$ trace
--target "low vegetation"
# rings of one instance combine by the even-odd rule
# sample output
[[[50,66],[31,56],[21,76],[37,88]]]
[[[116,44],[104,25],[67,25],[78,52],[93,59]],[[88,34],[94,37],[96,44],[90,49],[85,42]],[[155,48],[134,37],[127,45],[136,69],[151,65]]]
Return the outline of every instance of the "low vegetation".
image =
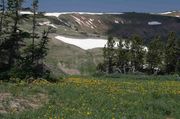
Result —
[[[178,119],[180,116],[180,83],[178,77],[174,76],[131,76],[124,75],[122,76],[117,76],[116,78],[108,77],[109,76],[96,78],[90,77],[73,77],[67,78],[63,80],[59,83],[54,84],[40,80],[32,83],[28,84],[24,82],[18,83],[1,83],[0,86],[1,92],[0,90],[1,99],[0,113],[1,111],[0,118],[5,119],[9,118],[14,119],[20,118],[25,119],[57,119],[61,118],[66,119],[93,118],[102,119],[125,119],[134,118],[157,119]],[[42,98],[41,102],[37,101]],[[12,100],[19,100],[15,102]]]

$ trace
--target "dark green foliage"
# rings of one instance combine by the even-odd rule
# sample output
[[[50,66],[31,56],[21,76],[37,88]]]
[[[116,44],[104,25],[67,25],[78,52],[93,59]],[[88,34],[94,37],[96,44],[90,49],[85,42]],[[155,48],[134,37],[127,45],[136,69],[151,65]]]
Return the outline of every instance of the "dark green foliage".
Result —
[[[33,0],[32,8],[33,14],[33,19],[32,32],[33,30],[32,35],[32,62],[34,62],[35,48],[35,44],[36,32],[35,34],[36,26],[36,14],[38,7],[38,0]]]
[[[106,67],[104,63],[99,63],[96,68],[96,70],[100,71],[101,72],[106,72]]]
[[[5,10],[5,0],[1,0],[0,3],[0,11],[2,12],[0,18],[0,34],[2,34],[2,29],[4,24]]]
[[[180,75],[180,60],[179,58],[176,64],[176,73]]]
[[[42,37],[40,37],[35,33],[36,27],[36,14],[38,6],[38,0],[33,0],[33,13],[34,13],[32,21],[33,21],[32,28],[33,33],[29,33],[24,31],[20,28],[19,27],[19,23],[21,20],[21,16],[20,18],[19,11],[21,10],[21,6],[23,2],[23,0],[7,0],[7,10],[6,14],[7,18],[10,23],[8,26],[3,25],[3,22],[0,22],[1,24],[0,25],[3,26],[1,34],[0,51],[0,79],[18,78],[23,79],[27,79],[33,77],[33,78],[37,78],[41,77],[48,78],[50,73],[50,72],[47,67],[44,63],[44,59],[47,54],[48,48],[47,49],[48,39],[48,34],[50,29],[47,30],[42,33]],[[32,44],[28,45],[24,41],[28,39],[32,39]],[[36,39],[40,42],[35,43],[35,39]],[[5,21],[3,18],[2,21],[4,20]]]
[[[21,35],[22,31],[18,28],[19,20],[20,20],[19,13],[18,13],[21,8],[22,2],[22,0],[8,0],[7,2],[7,6],[8,14],[12,20],[13,21],[12,24],[10,34],[10,36],[8,40],[9,44],[8,42],[8,47],[7,49],[9,54],[8,55],[8,65],[9,69],[14,66],[17,61],[19,60],[20,56],[20,50],[19,52],[21,45],[20,47],[20,42],[24,41],[23,40]]]
[[[24,51],[21,56],[21,61],[20,59],[16,66],[11,70],[11,76],[14,78],[19,78],[23,79],[32,77],[36,78],[41,77],[48,77],[49,73],[50,73],[47,67],[44,65],[43,60],[47,54],[47,50],[48,50],[47,46],[48,42],[48,39],[47,34],[48,36],[48,32],[44,31],[43,35],[40,41],[37,45],[33,46],[32,44],[28,46],[28,47],[24,49]],[[34,59],[32,62],[32,55],[33,55]],[[34,52],[34,54],[31,53]]]
[[[137,71],[141,69],[143,64],[144,64],[143,59],[144,61],[144,53],[143,48],[144,42],[143,44],[143,39],[136,35],[134,35],[133,37],[132,35],[131,42],[132,42],[130,51],[131,53],[131,57],[132,71],[133,72]]]
[[[180,40],[176,38],[176,37],[175,33],[171,32],[169,36],[168,41],[166,44],[161,40],[160,36],[155,37],[149,44],[147,48],[145,46],[143,41],[144,40],[139,37],[140,36],[134,35],[129,42],[129,40],[124,41],[120,39],[118,44],[116,48],[115,45],[115,41],[111,41],[109,38],[107,45],[104,49],[104,62],[98,65],[97,70],[104,72],[108,71],[109,75],[116,72],[121,73],[127,74],[125,73],[142,74],[146,73],[151,74],[169,74],[180,73]]]
[[[104,60],[107,70],[107,71],[109,74],[113,73],[113,69],[114,61],[115,51],[114,46],[115,48],[115,42],[113,38],[114,37],[109,36],[111,37],[108,37],[107,46],[106,44],[103,50]]]
[[[124,73],[126,73],[126,71],[129,65],[130,59],[129,58],[130,54],[129,50],[130,46],[130,42],[128,40],[124,41],[121,39],[120,38],[117,51],[117,55],[115,56],[117,56],[116,61],[117,59],[116,64],[117,68],[118,67],[119,72]]]
[[[162,69],[163,65],[164,55],[164,45],[160,37],[161,36],[157,36],[154,40],[151,41],[148,48],[149,48],[147,55],[147,63],[149,64],[149,68],[152,74],[155,73],[154,70],[154,68],[157,68]]]
[[[176,70],[176,74],[177,72],[180,76],[180,39],[177,39],[176,44],[176,49],[177,57]]]
[[[176,46],[176,39],[177,41],[176,36],[176,34],[173,32],[169,34],[168,40],[166,45],[165,56],[166,69],[167,73],[170,73],[168,74],[175,72],[177,60],[178,58]]]

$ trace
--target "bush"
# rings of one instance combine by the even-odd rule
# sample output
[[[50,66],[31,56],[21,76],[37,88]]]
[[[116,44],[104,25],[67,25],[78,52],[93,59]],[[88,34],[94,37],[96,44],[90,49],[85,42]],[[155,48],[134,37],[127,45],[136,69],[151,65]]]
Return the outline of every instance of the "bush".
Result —
[[[10,78],[10,76],[8,71],[3,71],[5,72],[0,72],[0,80],[9,80]]]

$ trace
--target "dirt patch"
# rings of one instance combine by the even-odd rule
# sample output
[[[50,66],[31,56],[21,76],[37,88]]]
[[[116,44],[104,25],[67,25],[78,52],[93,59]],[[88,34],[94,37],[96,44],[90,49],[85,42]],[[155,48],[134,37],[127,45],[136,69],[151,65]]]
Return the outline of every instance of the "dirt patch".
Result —
[[[60,62],[58,65],[58,66],[65,74],[74,75],[80,75],[80,71],[76,69],[74,69],[66,68],[64,64],[63,66]]]
[[[48,101],[48,95],[44,94],[38,94],[30,96],[29,97],[31,98],[18,97],[14,97],[9,93],[0,93],[0,113],[4,113],[15,112],[20,112],[31,109],[37,109],[43,106],[43,104],[47,103]]]
[[[0,93],[0,113],[7,113],[7,110],[6,112],[5,108],[3,104],[4,100],[6,100],[11,97],[11,94],[9,93]]]
[[[11,95],[10,93],[0,93],[0,100],[1,102],[5,99],[12,96]]]

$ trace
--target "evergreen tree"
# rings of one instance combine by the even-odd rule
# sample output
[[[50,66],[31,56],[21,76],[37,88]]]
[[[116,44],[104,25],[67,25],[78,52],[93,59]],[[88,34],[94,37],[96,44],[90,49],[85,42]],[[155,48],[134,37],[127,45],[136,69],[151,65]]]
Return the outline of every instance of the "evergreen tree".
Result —
[[[131,49],[130,47],[131,51],[131,60],[132,72],[134,73],[135,71],[139,71],[142,67],[144,63],[144,58],[143,43],[143,38],[142,40],[139,36],[135,35],[131,38]]]
[[[36,36],[37,37],[35,32],[36,30],[36,14],[38,7],[38,0],[33,0],[32,8],[33,14],[33,23],[32,32],[33,30],[32,35],[32,49],[33,47],[32,52],[32,62],[34,62],[34,54],[35,40]]]
[[[1,66],[3,62],[2,60],[3,58],[3,54],[2,49],[3,51],[2,44],[4,39],[3,36],[3,31],[2,31],[4,23],[4,19],[5,9],[5,2],[6,1],[2,0],[0,2],[0,11],[1,9],[0,18],[0,70],[2,66]]]
[[[32,8],[33,12],[33,16],[32,23],[33,21],[32,28],[32,43],[24,49],[23,56],[22,55],[23,59],[21,63],[20,62],[21,66],[21,70],[22,69],[26,72],[26,77],[35,77],[33,78],[42,77],[48,70],[44,64],[44,59],[47,54],[48,49],[47,44],[48,46],[48,36],[50,29],[49,27],[47,31],[44,30],[43,34],[42,32],[42,36],[39,40],[39,37],[37,33],[36,32],[36,14],[38,6],[38,0],[33,0]],[[37,42],[34,41],[37,40]]]
[[[165,57],[166,71],[168,74],[173,73],[175,72],[177,60],[178,59],[176,45],[176,36],[174,32],[171,32],[169,35],[165,50]]]
[[[48,49],[47,44],[48,46],[48,39],[49,29],[48,31],[44,31],[42,37],[37,45],[36,43],[35,46],[30,45],[25,48],[22,56],[22,60],[18,63],[19,67],[15,70],[17,71],[12,73],[16,74],[16,77],[22,78],[20,79],[29,78],[31,77],[36,78],[46,76],[46,79],[49,73],[49,70],[45,67],[44,63],[44,59],[47,54]],[[34,62],[32,62],[32,52],[34,52],[33,56],[34,58]]]
[[[176,44],[176,49],[177,53],[176,51],[177,55],[177,59],[176,68],[176,74],[177,72],[180,76],[180,39],[177,39]]]
[[[32,19],[33,22],[32,27],[32,36],[30,37],[30,33],[24,32],[21,28],[19,23],[21,19],[19,12],[22,8],[21,7],[23,0],[7,0],[7,5],[5,5],[5,0],[4,1],[2,0],[3,4],[1,7],[4,9],[4,13],[1,13],[0,26],[2,33],[1,31],[0,46],[0,72],[6,72],[7,79],[11,77],[25,79],[23,78],[35,77],[33,78],[39,77],[48,76],[49,72],[49,71],[46,67],[43,60],[47,54],[48,49],[47,44],[48,46],[48,35],[50,30],[48,27],[48,30],[43,32],[43,36],[39,39],[38,35],[36,33],[36,15],[38,7],[38,0],[33,0],[33,5],[32,3],[33,10],[33,14],[34,12]],[[28,45],[24,42],[24,38],[32,38],[32,44]],[[8,25],[4,25],[6,21],[10,23]],[[3,73],[0,73],[0,79],[3,79],[1,74]],[[7,65],[7,69],[2,65]],[[3,7],[7,6],[7,10]],[[35,44],[35,39],[37,39],[37,41]],[[2,18],[2,14],[3,14],[5,15]],[[6,17],[4,17],[5,16],[7,16],[7,20]]]
[[[45,57],[46,57],[48,49],[48,38],[49,40],[48,35],[50,30],[49,28],[46,32],[45,29],[43,33],[42,32],[42,37],[40,41],[37,46],[36,50],[35,59],[37,62],[37,64],[42,64]]]
[[[8,40],[8,44],[9,60],[8,59],[9,68],[10,68],[15,65],[15,64],[18,60],[20,58],[20,54],[19,50],[20,48],[20,44],[18,43],[22,42],[22,40],[21,33],[22,33],[20,29],[18,29],[18,23],[20,19],[19,14],[20,9],[21,11],[21,7],[23,0],[8,0],[8,5],[7,9],[10,17],[12,18],[13,22],[11,33],[11,34]]]
[[[2,33],[2,31],[4,23],[5,9],[5,0],[1,0],[0,3],[1,1],[0,8],[1,13],[0,20],[0,36]]]
[[[113,73],[114,57],[115,55],[115,47],[114,49],[115,45],[115,42],[113,38],[114,37],[109,36],[111,37],[108,37],[108,40],[106,45],[105,46],[103,50],[104,60],[105,64],[107,68],[107,70],[106,70],[108,73],[109,74]]]
[[[121,39],[120,39],[118,44],[117,55],[117,67],[119,68],[120,72],[125,73],[126,73],[126,71],[128,64],[128,50],[129,52],[128,45],[130,44],[126,44],[129,42],[124,41]]]
[[[155,73],[154,70],[154,68],[158,68],[160,69],[162,67],[163,63],[164,49],[164,45],[161,39],[160,40],[160,36],[157,37],[149,43],[149,45],[148,50],[149,48],[147,55],[147,62],[149,65],[149,66],[151,73]]]

